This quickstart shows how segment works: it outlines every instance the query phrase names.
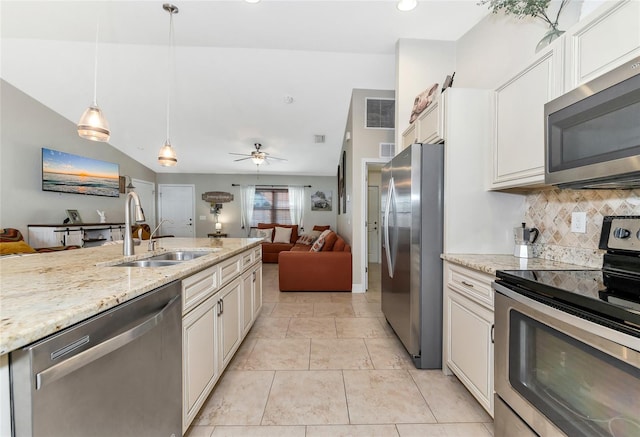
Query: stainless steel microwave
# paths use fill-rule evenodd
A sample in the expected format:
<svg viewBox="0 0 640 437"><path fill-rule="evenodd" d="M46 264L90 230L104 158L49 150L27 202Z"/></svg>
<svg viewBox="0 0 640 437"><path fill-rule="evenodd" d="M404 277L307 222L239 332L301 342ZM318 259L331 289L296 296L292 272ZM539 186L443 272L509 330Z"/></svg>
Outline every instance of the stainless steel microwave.
<svg viewBox="0 0 640 437"><path fill-rule="evenodd" d="M640 56L621 66L545 104L545 182L563 188L640 188Z"/></svg>

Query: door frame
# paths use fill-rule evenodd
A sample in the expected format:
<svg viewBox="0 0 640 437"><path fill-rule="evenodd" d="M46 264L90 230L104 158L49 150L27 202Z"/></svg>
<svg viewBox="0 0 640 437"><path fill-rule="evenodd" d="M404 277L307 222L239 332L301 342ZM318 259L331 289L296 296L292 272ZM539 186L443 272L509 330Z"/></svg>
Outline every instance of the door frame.
<svg viewBox="0 0 640 437"><path fill-rule="evenodd" d="M158 212L156 207L157 205L156 196L157 198L157 186L155 182L148 181L140 179L135 178L131 178L131 182L134 186L139 185L152 185L153 187L152 191L153 195L150 201L152 206L152 211L153 219L151 224L147 219L147 225L148 223L153 230L157 223L157 216Z"/></svg>
<svg viewBox="0 0 640 437"><path fill-rule="evenodd" d="M360 224L361 242L361 265L359 266L363 280L363 288L362 292L366 292L368 288L368 270L367 266L368 262L368 238L366 225L367 221L368 201L368 164L385 164L391 161L392 158L361 158L361 174L366 176L361 189L361 208L363 219Z"/></svg>

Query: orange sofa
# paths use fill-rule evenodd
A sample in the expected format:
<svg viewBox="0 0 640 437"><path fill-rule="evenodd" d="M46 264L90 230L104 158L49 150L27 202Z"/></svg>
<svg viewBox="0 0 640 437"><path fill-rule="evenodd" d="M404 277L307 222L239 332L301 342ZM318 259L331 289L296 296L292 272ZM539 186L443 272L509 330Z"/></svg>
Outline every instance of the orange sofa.
<svg viewBox="0 0 640 437"><path fill-rule="evenodd" d="M351 246L333 231L326 239L320 252L311 251L311 245L296 244L288 251L281 251L278 256L279 272L279 291L351 291L352 285L352 261Z"/></svg>
<svg viewBox="0 0 640 437"><path fill-rule="evenodd" d="M273 223L258 223L258 229L274 229L275 234L275 227L292 228L290 240L288 243L273 243L273 239L274 235L272 233L271 242L262 242L262 263L278 263L278 255L283 251L290 251L294 246L298 238L298 225L284 225Z"/></svg>

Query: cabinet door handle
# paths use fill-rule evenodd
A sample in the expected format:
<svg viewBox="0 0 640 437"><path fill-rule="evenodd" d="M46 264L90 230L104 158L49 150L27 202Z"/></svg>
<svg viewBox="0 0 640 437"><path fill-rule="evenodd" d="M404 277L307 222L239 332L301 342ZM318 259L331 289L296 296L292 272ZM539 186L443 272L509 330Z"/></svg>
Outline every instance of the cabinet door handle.
<svg viewBox="0 0 640 437"><path fill-rule="evenodd" d="M222 314L221 309L222 308L221 305L221 300L218 300L217 305L218 309L217 314L217 316L220 316Z"/></svg>
<svg viewBox="0 0 640 437"><path fill-rule="evenodd" d="M224 312L224 300L222 299L220 300L221 306L221 314L225 313Z"/></svg>
<svg viewBox="0 0 640 437"><path fill-rule="evenodd" d="M473 288L474 286L474 285L466 281L462 280L461 283L466 286Z"/></svg>
<svg viewBox="0 0 640 437"><path fill-rule="evenodd" d="M491 329L491 343L493 344L495 343L494 338L495 326L496 325L492 324Z"/></svg>

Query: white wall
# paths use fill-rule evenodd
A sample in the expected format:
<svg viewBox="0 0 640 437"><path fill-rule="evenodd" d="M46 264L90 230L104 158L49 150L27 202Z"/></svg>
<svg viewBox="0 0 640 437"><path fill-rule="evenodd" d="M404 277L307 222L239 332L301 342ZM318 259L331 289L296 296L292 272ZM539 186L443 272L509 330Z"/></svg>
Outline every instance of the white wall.
<svg viewBox="0 0 640 437"><path fill-rule="evenodd" d="M98 222L99 218L96 210L105 210L108 222L124 222L124 194L117 198L41 191L42 177L41 147L45 147L65 152L120 164L120 174L148 181L155 182L155 173L106 143L89 141L78 137L76 125L25 94L3 80L0 80L0 105L2 109L0 116L0 227L18 228L27 239L27 224L61 224L66 217L65 209L76 209L85 223ZM79 117L86 108L77 108Z"/></svg>
<svg viewBox="0 0 640 437"><path fill-rule="evenodd" d="M364 291L365 287L363 273L367 258L366 254L362 253L363 240L366 236L362 230L364 221L366 221L366 211L362 211L363 199L363 192L366 196L366 174L363 174L363 159L379 160L379 145L383 142L394 142L396 132L392 129L373 129L365 128L365 103L367 97L382 98L394 98L394 91L355 89L352 95L348 127L350 127L351 141L345 141L343 148L347 153L346 183L346 193L348 197L346 214L339 216L339 233L345 237L352 247L353 277L353 291Z"/></svg>
<svg viewBox="0 0 640 437"><path fill-rule="evenodd" d="M402 133L409 125L409 120L415 97L426 89L430 88L434 83L438 83L440 89L447 75L452 75L456 68L456 42L407 39L400 39L396 45L396 122L395 143L400 146ZM401 150L397 146L396 151Z"/></svg>
<svg viewBox="0 0 640 437"><path fill-rule="evenodd" d="M230 237L246 237L248 230L242 230L240 226L240 187L235 187L231 184L252 185L311 185L311 188L305 188L305 208L303 218L305 232L311 231L314 225L330 225L333 230L337 229L337 181L335 177L306 176L284 176L262 175L258 178L254 175L240 174L236 175L194 174L158 174L157 178L158 184L195 184L196 237L206 237L208 233L214 232L215 217L210 211L210 204L202 200L202 193L210 191L219 191L228 192L234 195L234 201L223 204L219 219L223 227L222 232L228 233ZM311 194L319 190L332 193L333 201L332 211L311 211L310 198ZM204 216L204 220L199 219Z"/></svg>

